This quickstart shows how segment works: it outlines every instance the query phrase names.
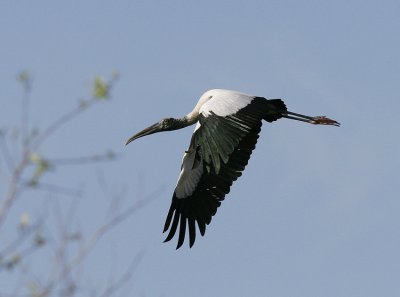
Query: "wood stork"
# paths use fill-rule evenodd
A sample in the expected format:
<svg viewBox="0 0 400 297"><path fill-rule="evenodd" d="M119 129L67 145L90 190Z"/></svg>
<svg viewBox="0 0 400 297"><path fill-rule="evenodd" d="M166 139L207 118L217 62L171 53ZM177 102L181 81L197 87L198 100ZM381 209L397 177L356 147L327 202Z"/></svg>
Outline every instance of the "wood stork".
<svg viewBox="0 0 400 297"><path fill-rule="evenodd" d="M134 135L127 140L126 144L144 136L163 131L169 131L183 128L196 123L189 147L184 154L180 173L166 220L163 232L170 231L164 242L173 239L179 224L179 235L177 249L183 245L187 225L189 232L189 247L193 246L196 236L196 222L201 235L204 236L206 229L225 196L230 190L230 186L242 173L256 144L263 121L272 122L282 117L314 124L341 126L338 122L323 116L312 117L288 111L282 99L268 99L230 90L214 89L206 92L202 95L193 110L187 115L181 119L166 118Z"/></svg>

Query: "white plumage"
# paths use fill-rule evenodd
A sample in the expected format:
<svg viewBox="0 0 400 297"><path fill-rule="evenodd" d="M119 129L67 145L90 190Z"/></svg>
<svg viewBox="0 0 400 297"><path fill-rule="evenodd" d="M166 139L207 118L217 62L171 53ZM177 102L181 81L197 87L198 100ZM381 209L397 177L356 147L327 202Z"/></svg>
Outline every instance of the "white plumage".
<svg viewBox="0 0 400 297"><path fill-rule="evenodd" d="M181 171L177 183L175 191L176 197L179 199L190 197L193 193L203 173L203 166L201 166L201 160L196 164L196 150L186 151L183 157L182 162Z"/></svg>
<svg viewBox="0 0 400 297"><path fill-rule="evenodd" d="M247 94L236 91L232 91L220 89L216 89L205 92L200 99L199 102L201 102L203 97L210 98L201 105L199 112L205 116L207 116L213 113L219 116L225 117L225 116L234 114L249 104L256 97Z"/></svg>

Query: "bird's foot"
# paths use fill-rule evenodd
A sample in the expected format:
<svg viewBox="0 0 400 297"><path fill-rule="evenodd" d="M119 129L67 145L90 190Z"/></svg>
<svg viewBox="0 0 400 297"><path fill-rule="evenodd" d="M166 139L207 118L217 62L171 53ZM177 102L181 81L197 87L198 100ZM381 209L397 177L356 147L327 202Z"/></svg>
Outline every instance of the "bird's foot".
<svg viewBox="0 0 400 297"><path fill-rule="evenodd" d="M317 125L333 125L339 127L340 125L340 123L336 121L331 119L324 116L316 116L312 118L311 123Z"/></svg>

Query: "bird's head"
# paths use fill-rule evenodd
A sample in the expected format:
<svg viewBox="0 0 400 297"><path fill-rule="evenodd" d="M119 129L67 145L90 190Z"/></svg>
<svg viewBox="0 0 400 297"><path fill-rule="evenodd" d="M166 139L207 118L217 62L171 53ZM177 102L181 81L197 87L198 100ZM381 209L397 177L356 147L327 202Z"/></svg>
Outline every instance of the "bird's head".
<svg viewBox="0 0 400 297"><path fill-rule="evenodd" d="M174 130L180 128L180 125L178 125L177 120L173 118L166 118L152 125L137 133L131 137L126 141L126 145L135 140L141 137L153 134L158 132L169 131Z"/></svg>

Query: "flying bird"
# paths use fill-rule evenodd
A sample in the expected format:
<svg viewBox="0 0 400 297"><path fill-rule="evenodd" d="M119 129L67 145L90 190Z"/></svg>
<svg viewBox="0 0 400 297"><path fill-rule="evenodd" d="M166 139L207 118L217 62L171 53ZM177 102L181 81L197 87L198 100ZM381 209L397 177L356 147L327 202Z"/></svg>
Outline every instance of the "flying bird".
<svg viewBox="0 0 400 297"><path fill-rule="evenodd" d="M160 121L134 135L127 140L126 145L141 137L159 132L175 130L196 124L188 149L184 153L181 169L165 224L163 232L170 230L164 242L173 238L179 226L179 234L177 248L181 247L184 242L187 226L189 237L189 247L193 246L196 236L196 223L201 235L204 236L206 230L221 203L229 192L232 183L240 177L256 145L263 121L272 122L284 118L315 124L341 126L338 122L323 116L308 116L288 111L284 102L280 99L268 99L231 90L213 89L204 93L192 111L182 118L167 118Z"/></svg>

